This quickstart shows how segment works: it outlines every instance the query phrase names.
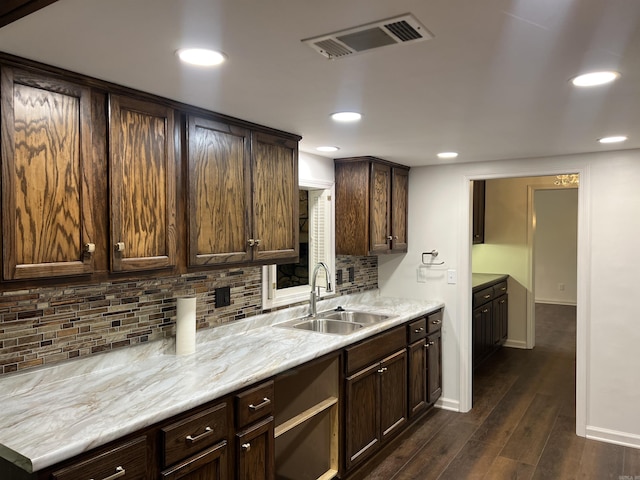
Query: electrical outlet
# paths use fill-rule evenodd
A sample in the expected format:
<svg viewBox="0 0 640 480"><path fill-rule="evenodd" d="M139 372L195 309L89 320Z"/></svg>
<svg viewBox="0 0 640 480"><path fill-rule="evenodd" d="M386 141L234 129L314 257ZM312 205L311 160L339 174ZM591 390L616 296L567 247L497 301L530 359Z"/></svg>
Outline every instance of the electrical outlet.
<svg viewBox="0 0 640 480"><path fill-rule="evenodd" d="M447 283L450 284L456 284L457 282L457 271L454 269L451 269L447 270Z"/></svg>
<svg viewBox="0 0 640 480"><path fill-rule="evenodd" d="M349 267L348 270L348 281L350 282L354 282L355 280L355 268L353 267Z"/></svg>
<svg viewBox="0 0 640 480"><path fill-rule="evenodd" d="M342 285L343 283L343 273L342 269L338 269L336 272L336 285Z"/></svg>
<svg viewBox="0 0 640 480"><path fill-rule="evenodd" d="M218 308L228 306L231 304L230 297L230 287L221 287L215 289L215 308Z"/></svg>
<svg viewBox="0 0 640 480"><path fill-rule="evenodd" d="M560 291L564 291L565 289L565 284L563 283L558 283L558 290Z"/></svg>

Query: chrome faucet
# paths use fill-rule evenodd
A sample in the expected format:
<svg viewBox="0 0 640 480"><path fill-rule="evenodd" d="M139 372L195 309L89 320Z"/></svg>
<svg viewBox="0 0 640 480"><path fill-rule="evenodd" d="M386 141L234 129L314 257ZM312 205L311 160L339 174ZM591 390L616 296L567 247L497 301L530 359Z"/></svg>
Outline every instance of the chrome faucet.
<svg viewBox="0 0 640 480"><path fill-rule="evenodd" d="M325 272L326 292L332 292L332 289L330 277L330 272L328 266L324 262L320 262L315 265L312 276L311 291L310 295L309 316L315 317L317 312L316 309L316 301L318 296L320 296L320 286L317 287L317 295L316 292L316 279L319 268L322 267Z"/></svg>

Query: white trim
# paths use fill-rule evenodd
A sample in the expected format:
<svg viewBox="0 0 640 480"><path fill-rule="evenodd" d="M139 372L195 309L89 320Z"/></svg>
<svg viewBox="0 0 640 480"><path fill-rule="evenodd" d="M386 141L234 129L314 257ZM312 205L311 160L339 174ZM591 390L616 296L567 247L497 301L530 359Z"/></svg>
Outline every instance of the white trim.
<svg viewBox="0 0 640 480"><path fill-rule="evenodd" d="M578 302L569 302L565 300L543 299L536 299L535 302L536 304L540 303L541 304L561 305L572 306L576 306Z"/></svg>
<svg viewBox="0 0 640 480"><path fill-rule="evenodd" d="M434 407L442 409L456 412L460 412L460 404L457 400L441 397L435 402Z"/></svg>
<svg viewBox="0 0 640 480"><path fill-rule="evenodd" d="M559 167L547 170L526 169L496 174L485 174L463 175L462 198L462 206L458 224L462 226L460 234L460 265L466 267L459 269L458 278L461 292L467 293L458 295L458 303L460 334L459 368L460 402L460 412L467 412L472 406L472 358L470 352L472 331L471 326L471 214L472 198L470 181L477 180L503 178L519 178L533 176L564 174L568 171L579 174L580 184L578 191L578 233L577 262L576 357L576 435L586 437L586 421L588 413L587 392L590 368L589 339L590 312L588 300L590 296L591 208L589 199L591 194L590 183L590 169L587 164L579 168Z"/></svg>
<svg viewBox="0 0 640 480"><path fill-rule="evenodd" d="M586 429L586 438L594 440L601 441L618 445L635 448L640 448L640 435L600 428L599 427L587 426Z"/></svg>
<svg viewBox="0 0 640 480"><path fill-rule="evenodd" d="M507 339L504 344L503 346L507 348L526 349L530 349L527 344L527 342L521 341L516 341L508 339Z"/></svg>

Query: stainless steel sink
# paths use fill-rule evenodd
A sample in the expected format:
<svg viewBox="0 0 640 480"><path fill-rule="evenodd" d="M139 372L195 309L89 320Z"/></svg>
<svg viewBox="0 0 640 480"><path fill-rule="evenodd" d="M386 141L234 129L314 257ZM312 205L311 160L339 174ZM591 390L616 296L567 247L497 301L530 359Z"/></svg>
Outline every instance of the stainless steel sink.
<svg viewBox="0 0 640 480"><path fill-rule="evenodd" d="M335 334L344 335L349 334L363 327L363 325L359 323L354 323L337 320L322 318L312 318L304 320L298 321L289 326L298 329L308 330L321 333Z"/></svg>
<svg viewBox="0 0 640 480"><path fill-rule="evenodd" d="M366 312L350 310L340 310L342 311L330 310L332 311L320 312L317 316L318 318L327 319L338 320L343 322L356 323L367 325L378 323L389 318L389 316L385 315L377 314Z"/></svg>

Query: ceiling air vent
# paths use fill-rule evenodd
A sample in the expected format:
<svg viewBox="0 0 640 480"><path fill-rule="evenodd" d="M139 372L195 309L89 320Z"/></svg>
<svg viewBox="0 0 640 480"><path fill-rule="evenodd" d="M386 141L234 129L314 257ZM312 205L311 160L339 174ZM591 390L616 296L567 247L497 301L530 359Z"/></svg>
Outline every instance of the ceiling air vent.
<svg viewBox="0 0 640 480"><path fill-rule="evenodd" d="M405 14L400 16L363 25L328 34L301 40L317 52L330 59L341 58L373 49L395 44L410 43L432 39L433 35L411 14Z"/></svg>

